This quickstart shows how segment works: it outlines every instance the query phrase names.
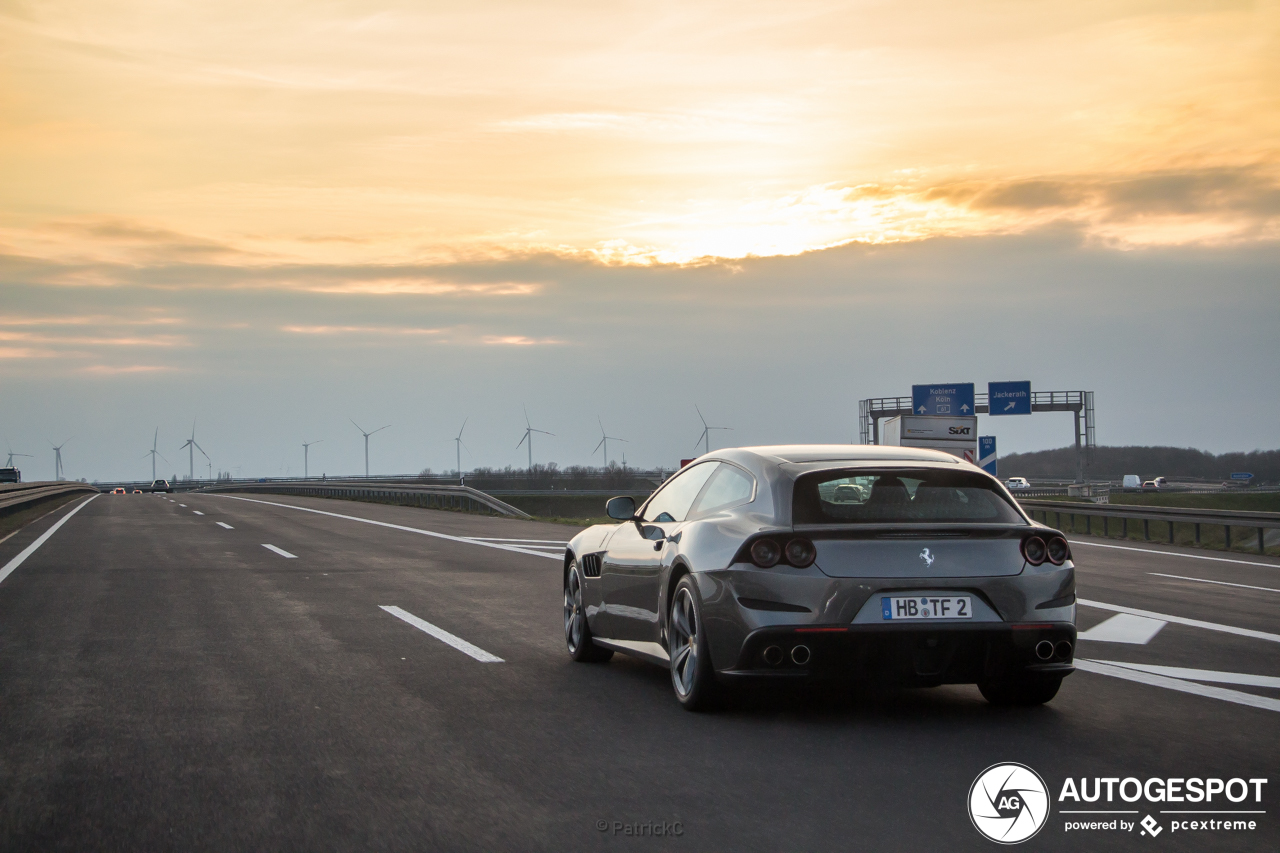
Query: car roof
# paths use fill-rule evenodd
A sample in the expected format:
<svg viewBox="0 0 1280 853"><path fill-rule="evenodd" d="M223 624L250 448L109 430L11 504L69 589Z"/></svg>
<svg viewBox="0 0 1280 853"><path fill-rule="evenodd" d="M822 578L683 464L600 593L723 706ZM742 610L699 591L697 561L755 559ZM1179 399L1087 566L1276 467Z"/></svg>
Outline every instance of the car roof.
<svg viewBox="0 0 1280 853"><path fill-rule="evenodd" d="M873 445L783 445L734 448L712 454L724 458L731 458L733 453L750 454L763 460L784 464L827 463L841 463L877 465L901 462L952 465L965 464L958 458L945 452L931 449Z"/></svg>

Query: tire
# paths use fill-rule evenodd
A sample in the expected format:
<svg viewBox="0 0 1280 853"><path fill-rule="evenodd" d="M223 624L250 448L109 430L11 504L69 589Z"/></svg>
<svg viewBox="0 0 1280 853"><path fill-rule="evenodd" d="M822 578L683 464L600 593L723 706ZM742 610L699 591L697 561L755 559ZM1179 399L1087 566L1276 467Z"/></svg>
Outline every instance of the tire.
<svg viewBox="0 0 1280 853"><path fill-rule="evenodd" d="M1062 683L1062 676L1013 682L995 682L979 683L978 687L982 695L989 703L999 706L1034 706L1046 703L1055 697Z"/></svg>
<svg viewBox="0 0 1280 853"><path fill-rule="evenodd" d="M613 652L595 645L592 639L582 600L582 579L578 563L575 558L571 563L565 589L564 611L566 644L570 657L577 662L592 663L605 662L611 659Z"/></svg>
<svg viewBox="0 0 1280 853"><path fill-rule="evenodd" d="M722 693L715 678L702 617L700 601L695 584L690 576L684 575L677 584L668 616L668 649L672 682L677 699L686 710L696 712L710 710L718 706Z"/></svg>

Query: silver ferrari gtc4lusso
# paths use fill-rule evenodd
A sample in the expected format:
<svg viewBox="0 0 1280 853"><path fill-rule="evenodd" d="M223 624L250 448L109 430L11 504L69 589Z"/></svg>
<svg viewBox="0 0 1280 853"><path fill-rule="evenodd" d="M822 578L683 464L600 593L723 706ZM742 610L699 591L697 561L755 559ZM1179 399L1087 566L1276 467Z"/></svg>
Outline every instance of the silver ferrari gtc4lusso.
<svg viewBox="0 0 1280 853"><path fill-rule="evenodd" d="M1039 704L1052 699L1071 666L1076 637L1074 567L1063 534L1029 519L1000 482L973 465L941 452L878 445L740 447L706 454L672 476L640 507L628 496L608 500L607 514L620 523L592 526L571 539L564 563L564 622L568 651L574 660L601 662L622 651L669 668L676 696L691 711L714 705L721 686L738 680L831 677L907 687L974 682L988 701L998 704Z"/></svg>

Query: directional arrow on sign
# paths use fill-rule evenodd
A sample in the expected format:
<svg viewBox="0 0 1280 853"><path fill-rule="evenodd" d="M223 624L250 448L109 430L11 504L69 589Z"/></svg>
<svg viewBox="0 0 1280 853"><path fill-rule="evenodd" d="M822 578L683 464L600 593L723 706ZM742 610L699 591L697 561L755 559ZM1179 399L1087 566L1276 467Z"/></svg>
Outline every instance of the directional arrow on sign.
<svg viewBox="0 0 1280 853"><path fill-rule="evenodd" d="M963 404L960 408L962 412L963 413L967 414L969 412L969 408L970 408L967 404Z"/></svg>
<svg viewBox="0 0 1280 853"><path fill-rule="evenodd" d="M927 411L927 407L923 405L921 405L918 410L921 415L922 415Z"/></svg>

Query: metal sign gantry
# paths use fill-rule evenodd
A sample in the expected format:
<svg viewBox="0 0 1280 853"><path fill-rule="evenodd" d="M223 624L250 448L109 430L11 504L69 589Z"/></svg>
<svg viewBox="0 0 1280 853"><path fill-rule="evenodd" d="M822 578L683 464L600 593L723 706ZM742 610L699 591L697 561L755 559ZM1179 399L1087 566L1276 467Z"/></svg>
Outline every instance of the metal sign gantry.
<svg viewBox="0 0 1280 853"><path fill-rule="evenodd" d="M1087 454L1095 447L1094 391L1036 391L1031 393L1031 412L1074 412L1074 438L1077 462L1076 482L1083 482ZM860 441L864 444L879 444L879 419L913 415L913 397L888 397L884 398L870 398L859 401ZM978 393L975 401L974 414L989 414L988 393Z"/></svg>

